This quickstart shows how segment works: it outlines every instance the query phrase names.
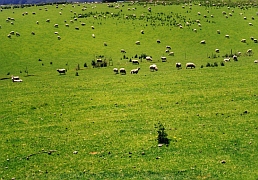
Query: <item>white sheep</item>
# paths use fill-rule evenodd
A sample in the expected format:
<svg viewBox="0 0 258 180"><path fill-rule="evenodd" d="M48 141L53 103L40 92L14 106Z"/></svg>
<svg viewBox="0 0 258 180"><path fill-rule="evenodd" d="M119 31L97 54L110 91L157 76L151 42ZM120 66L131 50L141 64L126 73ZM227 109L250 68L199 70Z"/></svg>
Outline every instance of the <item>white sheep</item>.
<svg viewBox="0 0 258 180"><path fill-rule="evenodd" d="M133 69L129 72L132 74L138 74L138 73L140 69L141 68L136 68L138 69Z"/></svg>
<svg viewBox="0 0 258 180"><path fill-rule="evenodd" d="M140 41L136 41L135 43L136 45L140 45Z"/></svg>
<svg viewBox="0 0 258 180"><path fill-rule="evenodd" d="M254 63L258 63L258 60L254 60Z"/></svg>
<svg viewBox="0 0 258 180"><path fill-rule="evenodd" d="M230 62L230 58L226 58L225 57L224 62Z"/></svg>
<svg viewBox="0 0 258 180"><path fill-rule="evenodd" d="M92 34L92 37L95 38L95 34Z"/></svg>
<svg viewBox="0 0 258 180"><path fill-rule="evenodd" d="M126 73L126 72L125 68L120 68L119 71L121 75L125 75Z"/></svg>
<svg viewBox="0 0 258 180"><path fill-rule="evenodd" d="M146 59L148 61L152 61L152 58L149 56L147 56Z"/></svg>
<svg viewBox="0 0 258 180"><path fill-rule="evenodd" d="M176 63L176 67L177 69L181 69L182 67L181 63Z"/></svg>
<svg viewBox="0 0 258 180"><path fill-rule="evenodd" d="M118 69L116 68L114 68L113 71L115 74L118 74Z"/></svg>
<svg viewBox="0 0 258 180"><path fill-rule="evenodd" d="M139 66L139 61L137 60L132 60L132 64L138 64Z"/></svg>
<svg viewBox="0 0 258 180"><path fill-rule="evenodd" d="M197 66L193 63L189 62L190 63L186 63L186 69L188 68L192 68L191 69L196 67Z"/></svg>
<svg viewBox="0 0 258 180"><path fill-rule="evenodd" d="M246 43L246 39L241 39L241 42Z"/></svg>
<svg viewBox="0 0 258 180"><path fill-rule="evenodd" d="M206 42L207 41L204 40L200 41L200 44L206 44Z"/></svg>
<svg viewBox="0 0 258 180"><path fill-rule="evenodd" d="M149 69L150 67L150 71L154 72L152 71L158 71L158 68L156 64L151 64L153 65L150 65Z"/></svg>
<svg viewBox="0 0 258 180"><path fill-rule="evenodd" d="M219 49L215 49L215 52L218 53L219 53Z"/></svg>

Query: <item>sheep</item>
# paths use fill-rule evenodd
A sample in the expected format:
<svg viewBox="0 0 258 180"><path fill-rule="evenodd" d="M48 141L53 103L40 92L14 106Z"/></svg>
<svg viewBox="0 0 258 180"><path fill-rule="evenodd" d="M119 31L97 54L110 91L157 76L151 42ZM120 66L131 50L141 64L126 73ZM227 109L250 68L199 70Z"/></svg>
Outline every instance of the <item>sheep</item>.
<svg viewBox="0 0 258 180"><path fill-rule="evenodd" d="M61 37L59 36L57 36L58 40L61 40Z"/></svg>
<svg viewBox="0 0 258 180"><path fill-rule="evenodd" d="M144 30L139 31L142 33L140 34L144 34Z"/></svg>
<svg viewBox="0 0 258 180"><path fill-rule="evenodd" d="M13 35L14 35L14 31L11 31L10 34Z"/></svg>
<svg viewBox="0 0 258 180"><path fill-rule="evenodd" d="M113 71L115 74L118 74L118 69L116 68L114 68Z"/></svg>
<svg viewBox="0 0 258 180"><path fill-rule="evenodd" d="M105 42L102 44L105 46L107 46L107 43Z"/></svg>
<svg viewBox="0 0 258 180"><path fill-rule="evenodd" d="M79 27L75 27L75 30L79 30Z"/></svg>
<svg viewBox="0 0 258 180"><path fill-rule="evenodd" d="M132 64L138 64L139 66L139 61L137 60L132 60Z"/></svg>
<svg viewBox="0 0 258 180"><path fill-rule="evenodd" d="M218 53L219 53L219 49L215 49L215 52Z"/></svg>
<svg viewBox="0 0 258 180"><path fill-rule="evenodd" d="M140 69L141 68L136 68L138 69L133 69L129 72L132 74L138 74L138 73Z"/></svg>
<svg viewBox="0 0 258 180"><path fill-rule="evenodd" d="M95 27L93 26L90 27L93 29L95 29Z"/></svg>
<svg viewBox="0 0 258 180"><path fill-rule="evenodd" d="M220 34L220 30L217 30L217 34Z"/></svg>
<svg viewBox="0 0 258 180"><path fill-rule="evenodd" d="M65 69L57 69L57 72L59 72L59 74L66 74L67 70Z"/></svg>
<svg viewBox="0 0 258 180"><path fill-rule="evenodd" d="M176 67L177 69L181 69L182 67L181 63L176 63Z"/></svg>
<svg viewBox="0 0 258 180"><path fill-rule="evenodd" d="M39 21L36 21L36 24L39 24Z"/></svg>
<svg viewBox="0 0 258 180"><path fill-rule="evenodd" d="M121 75L126 75L126 71L125 68L120 68L119 71Z"/></svg>
<svg viewBox="0 0 258 180"><path fill-rule="evenodd" d="M158 68L156 64L151 64L153 65L150 65L149 69L150 67L150 71L154 72L152 71L158 71Z"/></svg>
<svg viewBox="0 0 258 180"><path fill-rule="evenodd" d="M255 42L253 43L257 43L258 41L257 39L252 40Z"/></svg>
<svg viewBox="0 0 258 180"><path fill-rule="evenodd" d="M230 62L230 58L226 58L225 57L224 62Z"/></svg>
<svg viewBox="0 0 258 180"><path fill-rule="evenodd" d="M161 57L162 62L166 62L167 58L166 60L166 57Z"/></svg>
<svg viewBox="0 0 258 180"><path fill-rule="evenodd" d="M56 35L60 33L56 32L54 32L55 35L56 33Z"/></svg>
<svg viewBox="0 0 258 180"><path fill-rule="evenodd" d="M253 26L253 24L251 23L249 23L249 26Z"/></svg>
<svg viewBox="0 0 258 180"><path fill-rule="evenodd" d="M167 49L171 49L171 47L170 46L166 46Z"/></svg>
<svg viewBox="0 0 258 180"><path fill-rule="evenodd" d="M197 29L193 29L193 32L197 32Z"/></svg>
<svg viewBox="0 0 258 180"><path fill-rule="evenodd" d="M49 23L50 21L50 19L48 19L45 21Z"/></svg>
<svg viewBox="0 0 258 180"><path fill-rule="evenodd" d="M84 26L87 24L82 22L81 25Z"/></svg>
<svg viewBox="0 0 258 180"><path fill-rule="evenodd" d="M174 52L169 52L169 56L174 56Z"/></svg>
<svg viewBox="0 0 258 180"><path fill-rule="evenodd" d="M58 28L58 24L55 24L54 27L57 28Z"/></svg>
<svg viewBox="0 0 258 180"><path fill-rule="evenodd" d="M31 34L34 35L35 35L35 32L32 31Z"/></svg>
<svg viewBox="0 0 258 180"><path fill-rule="evenodd" d="M69 27L69 24L65 24L66 27Z"/></svg>
<svg viewBox="0 0 258 180"><path fill-rule="evenodd" d="M192 68L191 69L196 67L196 65L195 64L190 62L191 63L186 63L186 69L188 68Z"/></svg>
<svg viewBox="0 0 258 180"><path fill-rule="evenodd" d="M10 38L11 38L11 34L8 34L7 37Z"/></svg>
<svg viewBox="0 0 258 180"><path fill-rule="evenodd" d="M148 61L152 61L152 58L149 56L147 56L146 59Z"/></svg>
<svg viewBox="0 0 258 180"><path fill-rule="evenodd" d="M238 57L235 55L233 55L233 59L234 61L238 61Z"/></svg>
<svg viewBox="0 0 258 180"><path fill-rule="evenodd" d="M241 42L246 43L246 39L241 39Z"/></svg>
<svg viewBox="0 0 258 180"><path fill-rule="evenodd" d="M136 45L140 45L140 41L136 41L135 43Z"/></svg>
<svg viewBox="0 0 258 180"><path fill-rule="evenodd" d="M92 37L95 38L95 34L92 34Z"/></svg>
<svg viewBox="0 0 258 180"><path fill-rule="evenodd" d="M254 63L258 63L258 60L254 60Z"/></svg>
<svg viewBox="0 0 258 180"><path fill-rule="evenodd" d="M123 49L121 49L120 51L121 53L125 53L127 52Z"/></svg>
<svg viewBox="0 0 258 180"><path fill-rule="evenodd" d="M226 38L229 38L229 35L225 35Z"/></svg>
<svg viewBox="0 0 258 180"><path fill-rule="evenodd" d="M16 36L20 36L20 33L18 32L16 32Z"/></svg>
<svg viewBox="0 0 258 180"><path fill-rule="evenodd" d="M207 41L204 40L200 41L200 44L206 44L206 42Z"/></svg>

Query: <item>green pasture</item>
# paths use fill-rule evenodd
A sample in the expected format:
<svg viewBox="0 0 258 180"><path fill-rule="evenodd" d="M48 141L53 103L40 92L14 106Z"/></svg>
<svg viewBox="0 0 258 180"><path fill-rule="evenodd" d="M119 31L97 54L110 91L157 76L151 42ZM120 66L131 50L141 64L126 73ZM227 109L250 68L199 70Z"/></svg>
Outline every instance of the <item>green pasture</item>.
<svg viewBox="0 0 258 180"><path fill-rule="evenodd" d="M0 111L0 179L175 179L244 179L257 180L258 176L257 132L258 104L257 65L253 62L257 59L258 45L250 37L258 38L257 8L254 3L231 3L221 6L209 6L204 3L192 2L192 6L183 3L173 4L139 3L109 3L114 7L108 7L106 3L100 4L76 4L35 6L11 9L1 9L0 14L0 96L1 100ZM164 125L171 143L158 148L156 124L160 122ZM90 63L100 56L108 62L108 67L93 68ZM237 53L241 52L237 61L226 62L221 66L224 56ZM128 71L126 75L114 74L113 69L123 67ZM20 76L22 83L12 83L11 75ZM186 62L196 63L196 69L185 69ZM138 57L142 54L152 56L152 63ZM56 68L67 68L67 75L59 75ZM151 72L148 67L155 62L159 71ZM170 56L165 52L166 46L170 46L174 56ZM139 74L130 74L130 69L140 67ZM175 62L182 62L182 69L175 69ZM139 59L140 64L132 65L130 59ZM13 35L6 37L11 31L18 32L20 36ZM167 62L161 62L160 56L167 56ZM213 66L216 61L217 67L205 67L209 63ZM200 40L205 40L207 44L200 44ZM251 54L245 53L249 49L253 49ZM140 41L141 45L136 45L135 41ZM240 41L246 38L246 44ZM127 53L120 53L123 48ZM15 20L6 21L9 17ZM200 20L201 28L196 21ZM53 25L58 23L58 29ZM222 14L225 10L227 17ZM221 50L216 54L215 49ZM79 15L86 16L79 19Z"/></svg>

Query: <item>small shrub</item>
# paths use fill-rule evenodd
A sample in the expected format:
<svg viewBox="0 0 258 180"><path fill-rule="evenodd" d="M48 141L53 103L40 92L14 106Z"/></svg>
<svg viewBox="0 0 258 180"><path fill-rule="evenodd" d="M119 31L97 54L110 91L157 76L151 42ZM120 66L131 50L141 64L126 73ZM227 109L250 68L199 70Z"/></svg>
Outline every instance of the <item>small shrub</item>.
<svg viewBox="0 0 258 180"><path fill-rule="evenodd" d="M202 68L205 66L201 65L201 69Z"/></svg>
<svg viewBox="0 0 258 180"><path fill-rule="evenodd" d="M75 76L79 76L79 73L77 72L76 71Z"/></svg>
<svg viewBox="0 0 258 180"><path fill-rule="evenodd" d="M219 64L222 66L225 66L224 62L223 61Z"/></svg>
<svg viewBox="0 0 258 180"><path fill-rule="evenodd" d="M87 63L84 63L84 67L87 67Z"/></svg>
<svg viewBox="0 0 258 180"><path fill-rule="evenodd" d="M155 125L155 128L157 128L158 138L157 136L158 144L164 144L169 145L169 141L170 141L167 136L169 135L165 132L165 128L163 124L159 122L157 122L159 123Z"/></svg>
<svg viewBox="0 0 258 180"><path fill-rule="evenodd" d="M206 65L206 67L210 67L212 65L208 62Z"/></svg>
<svg viewBox="0 0 258 180"><path fill-rule="evenodd" d="M214 67L218 67L218 63L216 62L214 62Z"/></svg>

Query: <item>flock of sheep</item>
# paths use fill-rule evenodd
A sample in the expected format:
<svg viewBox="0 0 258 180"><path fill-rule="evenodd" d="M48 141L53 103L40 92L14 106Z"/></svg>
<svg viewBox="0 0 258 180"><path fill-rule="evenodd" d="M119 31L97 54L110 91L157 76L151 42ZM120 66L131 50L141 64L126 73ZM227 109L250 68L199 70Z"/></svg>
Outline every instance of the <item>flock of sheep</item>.
<svg viewBox="0 0 258 180"><path fill-rule="evenodd" d="M185 26L188 27L192 25L192 24L196 22L200 28L201 27L202 27L201 21L198 19L193 22L189 21L185 22ZM126 74L126 69L124 68L114 68L113 70L116 74L120 73L121 74ZM21 33L12 31L6 36L10 39L13 35L20 36L20 34ZM174 52L170 51L171 47L170 46L166 46L166 50L164 51L169 54L167 55L174 56ZM158 69L157 65L153 64L149 66L150 71L158 71ZM7 17L6 21L13 25L15 21L15 19L11 17ZM185 67L188 68L194 68L197 66L193 63L186 63ZM132 74L138 74L140 68L136 68L138 69L133 69L129 72ZM228 15L232 17L233 10L232 9L232 13L226 13L224 10L222 13L227 19ZM234 61L237 61L237 57L241 55L241 52L237 52L239 53L237 54L232 57ZM53 33L56 34L58 40L61 40L61 36L59 34L57 30ZM246 54L250 55L253 53L252 49L247 49ZM182 68L182 67L181 63L176 63L176 68L178 69ZM183 28L183 24L179 23L175 25L177 26L181 29ZM147 55L146 60L148 61L152 61L152 57ZM132 60L133 65L134 64L138 64L139 66L139 61L137 60ZM82 18L76 12L72 12L72 10L71 9L71 13L78 16L78 18ZM58 69L57 71L60 73L65 73L64 69ZM70 19L70 23L74 23L74 21L77 21L77 18ZM166 62L166 58L167 57L163 56L161 58L162 62ZM257 43L257 39L253 37L251 37L251 41L252 39L254 43ZM200 44L206 44L206 40L202 40L201 39ZM229 62L231 58L226 58L225 57L224 62ZM141 45L141 41L136 41L135 44L137 45ZM135 12L136 8L128 8L128 11L133 10ZM69 28L69 25L65 19L65 26ZM54 28L58 28L60 24L54 24ZM241 39L241 43L246 43L246 39ZM216 54L217 53L221 52L220 51L219 49L215 49ZM28 15L28 12L24 12L26 13L22 13L23 16ZM155 40L157 43L161 43L160 39ZM46 23L50 23L50 19L46 19ZM85 26L85 22L81 22L81 26ZM143 34L145 33L144 30L141 30L140 33ZM35 36L35 34L34 30L30 33ZM217 34L221 34L220 30L217 30ZM253 23L250 22L249 25L253 27ZM91 29L95 29L95 27L90 25ZM82 10L84 10L88 9L84 6ZM151 8L149 6L148 11L151 12ZM36 12L32 12L32 15L36 15ZM121 48L121 52L125 52L125 50ZM182 8L185 8L188 4L184 5L186 6L182 6ZM118 6L120 5L114 7L116 8L116 9L121 7ZM79 27L75 27L76 30L79 30ZM194 32L197 32L197 29L193 29ZM92 37L95 38L95 34L92 34ZM226 38L229 38L229 35L225 35ZM198 16L202 15L200 14L202 13L198 12ZM98 18L95 14L93 18ZM37 22L35 23L39 25L39 21L35 21ZM106 42L104 42L104 46L107 46ZM251 19L254 20L254 16L252 16ZM247 17L244 17L244 20L247 20ZM253 62L257 63L258 59ZM207 18L206 14L203 18ZM215 16L211 15L211 19ZM126 16L125 18L127 19L130 17ZM97 6L92 6L93 9ZM45 10L47 11L48 10L45 6ZM59 12L60 15L62 15L62 12ZM208 11L207 9L207 13L209 13ZM110 5L109 3L108 6ZM58 4L57 7L58 9ZM239 14L242 15L244 14Z"/></svg>

